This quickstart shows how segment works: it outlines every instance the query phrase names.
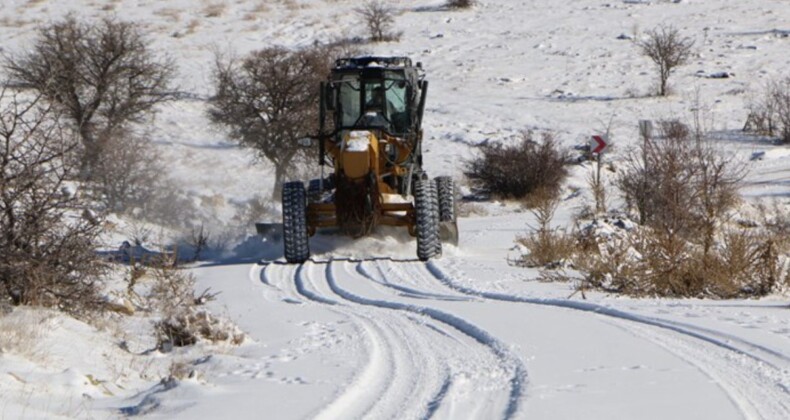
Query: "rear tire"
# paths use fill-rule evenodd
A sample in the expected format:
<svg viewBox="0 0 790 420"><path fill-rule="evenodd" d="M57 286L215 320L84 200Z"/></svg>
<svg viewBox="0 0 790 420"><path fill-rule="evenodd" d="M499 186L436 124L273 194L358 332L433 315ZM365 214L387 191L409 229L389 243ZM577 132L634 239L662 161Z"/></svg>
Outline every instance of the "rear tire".
<svg viewBox="0 0 790 420"><path fill-rule="evenodd" d="M416 220L417 255L420 260L425 261L435 257L441 256L442 251L439 233L439 204L437 195L436 184L428 180L419 180L414 183L415 210Z"/></svg>
<svg viewBox="0 0 790 420"><path fill-rule="evenodd" d="M458 244L457 211L456 191L453 179L448 176L439 176L435 180L437 190L440 227L439 225L440 240L445 243Z"/></svg>
<svg viewBox="0 0 790 420"><path fill-rule="evenodd" d="M310 255L309 244L307 230L306 207L306 197L304 185L300 180L293 182L288 182L283 185L282 196L283 226L283 234L284 252L285 258L288 263L302 263L308 259Z"/></svg>

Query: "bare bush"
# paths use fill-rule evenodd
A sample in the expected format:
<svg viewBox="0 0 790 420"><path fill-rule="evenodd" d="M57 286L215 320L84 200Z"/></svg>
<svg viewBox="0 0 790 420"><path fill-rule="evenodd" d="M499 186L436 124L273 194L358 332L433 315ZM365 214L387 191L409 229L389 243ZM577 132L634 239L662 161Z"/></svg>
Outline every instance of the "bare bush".
<svg viewBox="0 0 790 420"><path fill-rule="evenodd" d="M677 121L664 121L659 124L659 135L654 138L645 134L641 147L627 157L617 183L628 206L636 211L641 226L630 226L630 222L619 222L620 230L613 235L608 228L601 233L594 228L583 229L578 242L580 250L573 263L586 274L585 283L604 290L640 296L704 297L709 296L724 298L767 294L784 281L781 269L780 242L768 227L751 231L731 227L729 216L739 201L738 187L743 175L743 166L732 158L720 154L711 142L699 128L692 129Z"/></svg>
<svg viewBox="0 0 790 420"><path fill-rule="evenodd" d="M654 138L645 138L639 150L631 152L628 156L617 182L628 206L637 211L639 223L673 235L680 235L685 239L701 240L706 253L713 244L717 224L739 201L738 188L744 173L743 167L731 158L718 153L712 142L701 133L691 131L686 126L675 121L660 123L661 136Z"/></svg>
<svg viewBox="0 0 790 420"><path fill-rule="evenodd" d="M53 307L78 315L101 307L102 300L99 294L98 277L102 270L94 252L100 228L95 217L82 217L90 212L80 195L68 180L75 175L78 167L75 156L80 150L80 141L69 134L56 111L36 98L26 100L16 96L9 97L3 89L0 93L0 171L4 175L0 179L0 299L9 300L16 305L37 305Z"/></svg>
<svg viewBox="0 0 790 420"><path fill-rule="evenodd" d="M481 156L466 162L465 175L473 186L482 188L492 194L506 198L523 198L537 192L541 194L557 194L568 172L565 166L570 159L568 152L560 148L552 133L544 133L540 142L533 141L533 132L522 132L516 144L506 145L499 143L487 143L479 147Z"/></svg>
<svg viewBox="0 0 790 420"><path fill-rule="evenodd" d="M578 251L573 261L574 265L585 273L582 287L590 287L612 292L623 293L633 295L645 295L651 290L649 278L645 277L646 270L640 251L644 250L647 244L641 231L636 231L627 235L599 235L594 225L590 225L578 231Z"/></svg>
<svg viewBox="0 0 790 420"><path fill-rule="evenodd" d="M395 21L395 10L383 1L373 0L375 1L369 1L354 10L364 21L368 29L371 41L377 42L397 40L401 35L393 32L392 27Z"/></svg>
<svg viewBox="0 0 790 420"><path fill-rule="evenodd" d="M224 319L211 315L208 311L192 309L165 319L155 324L155 329L159 348L165 351L170 348L194 345L201 339L207 340L211 342L222 342L234 345L241 345L246 337L235 325Z"/></svg>
<svg viewBox="0 0 790 420"><path fill-rule="evenodd" d="M159 348L165 350L174 347L193 345L201 339L217 342L225 342L237 345L243 343L244 335L234 324L219 317L214 316L200 306L214 299L218 293L211 293L209 288L198 295L195 294L195 278L191 273L177 266L178 260L176 253L163 252L150 271L153 281L147 300L152 304L151 308L162 314L162 319L155 324L154 328Z"/></svg>
<svg viewBox="0 0 790 420"><path fill-rule="evenodd" d="M217 54L214 78L215 94L211 99L209 115L212 122L230 129L230 136L241 144L255 149L259 157L274 164L275 174L275 186L272 197L278 197L282 183L288 174L296 169L299 163L314 156L315 150L302 147L296 141L301 137L318 131L318 116L319 84L326 76L331 66L333 49L318 46L296 51L275 47L253 52L240 60L232 59L227 60Z"/></svg>
<svg viewBox="0 0 790 420"><path fill-rule="evenodd" d="M148 296L153 308L163 313L167 316L171 316L187 307L195 306L195 298L194 294L195 278L191 273L178 267L178 256L174 253L164 252L154 262L150 272L153 279L153 283Z"/></svg>
<svg viewBox="0 0 790 420"><path fill-rule="evenodd" d="M674 69L686 63L691 56L694 41L687 37L682 37L677 29L671 26L662 26L646 32L647 38L637 43L643 55L649 58L656 64L659 78L658 95L665 96L669 94L667 85L668 79Z"/></svg>
<svg viewBox="0 0 790 420"><path fill-rule="evenodd" d="M754 101L749 106L750 113L744 129L751 130L764 135L772 136L778 136L782 144L790 144L790 77L770 82L766 87L761 97Z"/></svg>
<svg viewBox="0 0 790 420"><path fill-rule="evenodd" d="M171 59L158 59L153 53L139 26L133 23L117 21L109 18L96 22L79 21L70 15L65 20L40 27L31 49L16 56L6 56L4 66L13 84L34 90L56 105L78 130L83 145L81 174L84 179L90 179L106 147L106 142L130 123L139 122L149 115L155 105L174 98L174 92L168 89L175 70Z"/></svg>
<svg viewBox="0 0 790 420"><path fill-rule="evenodd" d="M580 254L573 262L585 273L585 282L591 286L608 291L638 296L699 297L734 298L738 297L763 296L774 291L776 287L783 285L785 278L782 268L782 257L778 254L775 238L763 230L729 229L720 235L720 239L712 250L705 255L701 247L680 237L648 228L641 228L627 234L623 239L599 239L595 248Z"/></svg>
<svg viewBox="0 0 790 420"><path fill-rule="evenodd" d="M726 298L767 294L783 281L778 241L768 228L751 231L731 228L728 216L739 200L738 187L743 175L743 167L731 158L719 154L712 144L699 129L692 130L675 120L660 123L660 134L656 139L645 135L641 149L631 153L617 183L628 204L637 210L641 226L626 229L617 236L588 234L588 238L579 239L585 249L574 262L586 275L587 284L604 290L641 296L710 297Z"/></svg>

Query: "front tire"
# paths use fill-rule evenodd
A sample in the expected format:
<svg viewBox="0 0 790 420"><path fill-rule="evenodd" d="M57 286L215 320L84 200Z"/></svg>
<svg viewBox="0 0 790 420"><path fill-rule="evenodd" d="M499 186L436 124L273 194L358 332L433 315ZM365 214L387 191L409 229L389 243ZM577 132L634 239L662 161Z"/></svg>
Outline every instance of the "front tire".
<svg viewBox="0 0 790 420"><path fill-rule="evenodd" d="M417 247L417 255L420 260L425 261L435 257L441 256L442 251L439 233L439 204L437 195L436 184L428 180L419 180L414 183L414 189Z"/></svg>
<svg viewBox="0 0 790 420"><path fill-rule="evenodd" d="M310 255L307 227L306 208L306 196L304 184L298 181L284 183L282 193L283 229L284 257L288 263L302 263L308 259Z"/></svg>

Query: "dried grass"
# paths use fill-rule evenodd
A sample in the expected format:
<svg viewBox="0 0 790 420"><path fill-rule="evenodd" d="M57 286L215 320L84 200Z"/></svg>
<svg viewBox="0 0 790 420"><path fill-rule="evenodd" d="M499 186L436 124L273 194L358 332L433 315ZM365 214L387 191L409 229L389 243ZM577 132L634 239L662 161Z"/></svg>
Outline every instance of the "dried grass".
<svg viewBox="0 0 790 420"><path fill-rule="evenodd" d="M227 4L223 2L218 2L216 3L210 3L204 7L203 12L204 17L211 18L221 17L225 12L227 8Z"/></svg>

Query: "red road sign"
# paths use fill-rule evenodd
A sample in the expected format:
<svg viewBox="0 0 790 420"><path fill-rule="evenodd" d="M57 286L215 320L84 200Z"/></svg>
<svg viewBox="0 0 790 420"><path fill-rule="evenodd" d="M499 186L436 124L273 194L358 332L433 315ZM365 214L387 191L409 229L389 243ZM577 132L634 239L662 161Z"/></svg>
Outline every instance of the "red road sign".
<svg viewBox="0 0 790 420"><path fill-rule="evenodd" d="M608 145L608 144L603 136L593 135L592 138L593 141L591 145L591 152L597 154L601 154Z"/></svg>

